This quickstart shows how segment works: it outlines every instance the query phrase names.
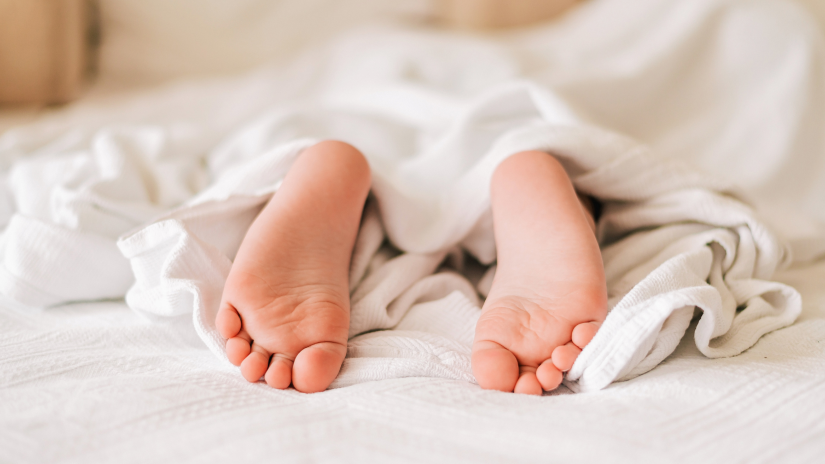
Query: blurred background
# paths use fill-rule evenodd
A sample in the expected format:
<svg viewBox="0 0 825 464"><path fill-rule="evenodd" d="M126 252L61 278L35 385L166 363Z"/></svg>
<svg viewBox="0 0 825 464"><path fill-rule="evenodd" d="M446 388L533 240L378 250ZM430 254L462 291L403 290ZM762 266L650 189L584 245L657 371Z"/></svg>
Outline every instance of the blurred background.
<svg viewBox="0 0 825 464"><path fill-rule="evenodd" d="M341 34L364 26L413 31L430 44L434 62L439 60L438 43L480 52L457 52L466 62L443 58L445 65L432 65L416 83L443 91L447 81L461 96L477 93L492 85L514 79L530 79L553 90L574 106L586 120L645 142L663 156L683 159L708 171L726 177L781 213L789 203L825 221L821 198L825 198L825 139L825 90L823 36L825 29L825 0L526 0L0 0L0 132L55 112L55 106L78 100L84 104L109 104L107 98L171 83L233 76L294 61L307 53L332 53L322 45L339 42ZM361 55L383 56L378 43L359 44Z"/></svg>
<svg viewBox="0 0 825 464"><path fill-rule="evenodd" d="M312 44L319 43L349 28L374 21L402 21L475 31L491 31L551 21L569 10L576 0L160 0L0 0L0 103L62 103L76 98L95 80L122 85L147 85L184 77L237 73L285 58ZM825 0L790 0L801 4L825 28ZM639 8L633 5L647 2L628 2L627 15L632 17ZM615 21L633 19L617 17Z"/></svg>

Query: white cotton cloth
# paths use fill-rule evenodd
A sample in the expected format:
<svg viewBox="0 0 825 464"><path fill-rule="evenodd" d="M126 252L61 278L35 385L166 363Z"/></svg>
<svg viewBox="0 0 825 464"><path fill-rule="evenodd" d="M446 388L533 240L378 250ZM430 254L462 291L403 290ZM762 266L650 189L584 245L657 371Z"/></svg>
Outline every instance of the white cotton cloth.
<svg viewBox="0 0 825 464"><path fill-rule="evenodd" d="M604 206L597 233L603 246L611 310L606 322L566 377L569 387L580 390L601 389L615 380L631 378L653 368L675 349L694 315L694 307L703 311L695 335L698 348L709 357L735 356L754 344L762 334L793 323L802 307L798 293L786 285L767 281L776 269L789 263L788 249L754 216L752 210L715 182L683 166L654 159L643 146L617 135L576 124L570 111L550 93L525 82L496 88L474 103L430 150L386 170L375 168L374 204L368 209L353 258L351 323L348 356L334 387L362 381L407 376L430 376L473 381L470 358L473 330L480 311L475 288L456 272L437 272L450 250L460 246L488 265L496 258L489 213L489 182L496 165L510 154L532 149L555 153L565 163L578 190L601 199ZM246 229L279 184L295 157L313 141L301 141L256 148L261 154L234 167L197 197L146 227L121 239L118 246L130 261L137 280L125 298L130 307L154 315L174 316L192 312L197 333L217 355L225 358L224 343L214 324L223 284ZM242 139L280 139L281 121L271 118L268 124L258 124ZM405 253L394 257L382 244L385 237ZM314 121L312 115L302 111L303 121ZM342 113L357 114L357 106Z"/></svg>
<svg viewBox="0 0 825 464"><path fill-rule="evenodd" d="M582 39L582 55L543 49L548 43L571 47L627 2L592 2L556 26L496 39L380 27L356 32L287 63L242 78L172 86L120 99L99 97L51 118L4 134L0 140L1 159L11 167L6 183L7 226L0 240L0 291L26 305L43 306L69 301L125 297L131 308L156 320L192 318L195 331L217 356L226 359L214 322L222 288L243 235L262 205L272 197L296 156L317 140L337 137L363 150L374 172L374 184L351 267L352 312L348 356L333 387L392 377L430 376L471 381L470 344L481 301L494 269L481 278L461 263L465 250L486 266L495 261L487 185L497 164L519 150L538 149L558 155L579 191L599 198L605 207L598 226L608 284L610 312L602 328L565 377L568 387L585 392L647 372L669 355L683 337L695 312L700 317L694 337L699 351L710 357L733 356L752 346L762 334L793 323L800 310L800 297L791 287L770 281L773 272L791 261L788 245L769 230L735 189L675 160L694 152L705 168L716 162L719 171L765 197L756 187L791 183L765 174L772 165L787 175L811 154L796 147L824 147L822 135L807 130L825 114L821 89L805 86L825 65L821 39L789 20L800 14L782 2L762 2L759 7L720 0L681 5L644 0L630 6L657 5L652 13L602 31L613 42L598 44ZM762 78L778 69L762 57L730 63L715 59L742 30L777 44L765 53L792 52L798 66L785 69L781 87ZM696 58L707 59L709 82L685 86L672 71ZM815 198L820 162L784 199ZM764 121L747 115L754 109L777 109L795 117ZM666 89L678 91L678 101L692 103L676 109L664 96ZM651 39L637 43L634 32L644 20ZM639 136L648 146L604 127ZM743 92L728 92L728 85L737 79ZM721 120L732 124L728 131L717 131ZM742 157L756 153L763 164ZM766 17L779 25L765 28ZM816 104L802 105L801 95Z"/></svg>

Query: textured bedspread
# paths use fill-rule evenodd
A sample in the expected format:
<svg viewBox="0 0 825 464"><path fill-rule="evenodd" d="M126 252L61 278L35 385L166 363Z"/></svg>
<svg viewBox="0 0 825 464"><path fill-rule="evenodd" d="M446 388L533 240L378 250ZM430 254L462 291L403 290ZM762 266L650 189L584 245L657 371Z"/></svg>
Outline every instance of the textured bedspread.
<svg viewBox="0 0 825 464"><path fill-rule="evenodd" d="M155 326L141 320L120 302L86 304L36 311L11 309L5 304L0 315L0 463L175 462L190 463L255 462L635 462L792 463L819 462L825 450L825 289L825 266L784 272L780 280L799 288L806 304L797 324L764 336L752 349L734 358L708 359L699 353L689 336L660 367L631 381L615 383L601 392L571 394L566 388L540 398L485 391L470 382L425 378L410 378L370 382L310 395L245 382L233 369L226 369L200 341L169 325Z"/></svg>

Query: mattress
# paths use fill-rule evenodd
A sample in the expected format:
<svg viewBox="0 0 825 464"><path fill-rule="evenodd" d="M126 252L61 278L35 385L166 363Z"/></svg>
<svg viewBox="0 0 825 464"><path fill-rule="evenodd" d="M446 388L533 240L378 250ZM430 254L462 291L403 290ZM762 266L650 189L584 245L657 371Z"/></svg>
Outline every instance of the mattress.
<svg viewBox="0 0 825 464"><path fill-rule="evenodd" d="M778 279L799 288L805 305L797 324L764 336L754 347L738 357L710 360L699 353L689 336L661 366L631 381L616 383L599 392L573 394L564 388L539 398L481 390L475 383L427 378L408 378L371 382L314 394L275 390L262 383L251 384L220 363L189 330L146 322L120 302L83 303L34 311L5 302L0 315L0 462L190 462L205 463L233 461L324 462L818 462L825 450L825 269L825 264L785 271Z"/></svg>

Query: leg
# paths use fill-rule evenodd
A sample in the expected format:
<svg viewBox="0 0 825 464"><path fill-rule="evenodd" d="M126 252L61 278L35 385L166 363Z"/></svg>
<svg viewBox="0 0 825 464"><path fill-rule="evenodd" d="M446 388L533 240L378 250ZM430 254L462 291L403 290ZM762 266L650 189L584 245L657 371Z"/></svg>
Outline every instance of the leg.
<svg viewBox="0 0 825 464"><path fill-rule="evenodd" d="M320 143L304 151L294 163L280 188L256 219L245 236L227 280L216 322L219 331L226 340L227 355L249 382L257 382L262 375L271 387L282 389L292 386L303 392L324 391L337 375L345 355L349 320L348 270L362 211L370 186L369 166L361 153L345 143L329 141Z"/></svg>
<svg viewBox="0 0 825 464"><path fill-rule="evenodd" d="M570 180L559 162L547 153L533 151L515 154L503 162L493 175L491 195L498 266L495 278L476 329L472 360L474 374L482 388L536 394L557 388L562 379L562 372L570 368L583 347L591 340L606 315L607 302L605 276L599 248L595 238L590 213L578 198Z"/></svg>

